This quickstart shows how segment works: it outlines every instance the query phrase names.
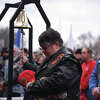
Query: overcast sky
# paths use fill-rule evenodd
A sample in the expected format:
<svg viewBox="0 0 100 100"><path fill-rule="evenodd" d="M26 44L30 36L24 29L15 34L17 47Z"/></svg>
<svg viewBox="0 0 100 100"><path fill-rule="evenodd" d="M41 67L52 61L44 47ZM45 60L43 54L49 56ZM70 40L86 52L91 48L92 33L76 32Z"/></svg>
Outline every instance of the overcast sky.
<svg viewBox="0 0 100 100"><path fill-rule="evenodd" d="M70 25L72 25L72 32L74 41L76 40L78 36L83 33L91 32L96 35L93 35L96 36L99 34L100 34L100 10L100 0L41 0L41 4L43 8L51 23L51 27L57 30L61 33L62 36L64 41L67 41L69 37L70 29ZM28 16L32 23L33 27L33 44L34 42L33 46L35 46L32 48L38 48L38 42L37 42L39 34L45 30L45 24L35 5L34 4L30 4L25 6L25 10ZM5 26L9 25L9 21L11 18L16 9L10 9L0 23L1 26L5 27ZM10 3L15 3L17 1L21 1L19 0L0 0L0 14L2 10L3 10L5 2Z"/></svg>

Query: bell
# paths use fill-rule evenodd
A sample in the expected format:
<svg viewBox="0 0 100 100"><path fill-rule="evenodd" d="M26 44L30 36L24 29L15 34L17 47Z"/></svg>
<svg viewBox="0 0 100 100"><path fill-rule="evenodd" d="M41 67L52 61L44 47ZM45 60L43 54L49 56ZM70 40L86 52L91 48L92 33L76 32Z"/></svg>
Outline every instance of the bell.
<svg viewBox="0 0 100 100"><path fill-rule="evenodd" d="M24 10L22 10L16 19L14 25L15 28L31 28L31 26L29 25L27 16Z"/></svg>

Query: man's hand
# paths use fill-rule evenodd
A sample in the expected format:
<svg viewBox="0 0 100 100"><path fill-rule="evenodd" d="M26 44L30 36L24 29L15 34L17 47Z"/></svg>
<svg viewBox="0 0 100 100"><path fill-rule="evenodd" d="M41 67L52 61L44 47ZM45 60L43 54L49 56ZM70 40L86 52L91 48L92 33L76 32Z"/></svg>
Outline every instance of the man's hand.
<svg viewBox="0 0 100 100"><path fill-rule="evenodd" d="M93 89L92 94L95 98L97 100L99 100L100 98L100 90L99 92L100 88L100 87L97 87Z"/></svg>
<svg viewBox="0 0 100 100"><path fill-rule="evenodd" d="M28 89L33 82L28 82L26 85L26 89Z"/></svg>
<svg viewBox="0 0 100 100"><path fill-rule="evenodd" d="M29 92L32 86L33 82L28 82L26 85L25 89L27 89L25 90Z"/></svg>

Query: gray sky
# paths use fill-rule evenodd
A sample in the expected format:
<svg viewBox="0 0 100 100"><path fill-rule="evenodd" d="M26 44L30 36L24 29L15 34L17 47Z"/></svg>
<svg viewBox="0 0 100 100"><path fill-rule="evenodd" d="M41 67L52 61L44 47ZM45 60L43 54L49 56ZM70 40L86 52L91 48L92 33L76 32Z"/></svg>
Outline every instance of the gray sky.
<svg viewBox="0 0 100 100"><path fill-rule="evenodd" d="M90 32L94 33L94 36L98 36L96 35L100 34L100 15L99 11L100 9L100 0L41 0L41 4L43 8L51 23L51 27L57 30L61 33L62 36L64 41L67 41L69 37L70 29L70 25L72 25L72 32L74 41L76 41L77 37L82 33L85 33ZM38 48L38 42L37 42L39 34L45 30L45 24L38 11L34 4L30 4L25 6L25 10L28 16L32 23L33 27L33 38L34 48ZM16 9L10 9L0 23L0 25L5 27L5 26L9 25L9 18L10 20L13 13L14 13ZM11 3L15 3L17 1L21 1L19 0L0 0L0 14L4 6L5 2ZM26 35L25 39L27 37Z"/></svg>

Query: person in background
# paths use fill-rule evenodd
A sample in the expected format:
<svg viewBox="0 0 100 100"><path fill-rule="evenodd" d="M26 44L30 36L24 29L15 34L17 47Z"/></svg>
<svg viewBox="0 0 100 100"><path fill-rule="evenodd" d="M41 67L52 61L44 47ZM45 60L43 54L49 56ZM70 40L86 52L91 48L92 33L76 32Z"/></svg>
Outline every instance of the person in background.
<svg viewBox="0 0 100 100"><path fill-rule="evenodd" d="M21 59L18 61L19 66L23 66L24 62L24 60L27 61L29 57L29 52L27 48L21 48L20 52L19 53L19 57L17 57Z"/></svg>
<svg viewBox="0 0 100 100"><path fill-rule="evenodd" d="M74 54L77 59L78 59L81 64L82 64L82 60L81 53L82 49L80 48L79 48L75 50Z"/></svg>
<svg viewBox="0 0 100 100"><path fill-rule="evenodd" d="M20 56L23 55L27 57L28 59L29 53L29 52L27 48L22 48L20 51Z"/></svg>
<svg viewBox="0 0 100 100"><path fill-rule="evenodd" d="M2 50L0 53L0 71L3 67L3 61Z"/></svg>
<svg viewBox="0 0 100 100"><path fill-rule="evenodd" d="M92 92L92 94L95 98L95 100L100 100L100 56L97 61L96 65L90 77L89 83L89 87Z"/></svg>
<svg viewBox="0 0 100 100"><path fill-rule="evenodd" d="M24 88L19 84L17 79L19 74L20 72L21 74L22 69L19 65L18 62L20 61L19 54L19 50L18 52L16 48L15 47L13 52L14 52L13 68L13 74L12 87L12 97L17 97L24 96ZM4 97L7 97L8 93L8 67L7 65L6 70L4 70L4 82L2 84L4 88L5 92L4 93ZM8 63L7 62L7 64L8 64Z"/></svg>
<svg viewBox="0 0 100 100"><path fill-rule="evenodd" d="M0 53L0 97L2 97L3 93L3 88L1 83L3 82L4 78L3 79L4 75L2 68L3 70L3 57L1 51Z"/></svg>
<svg viewBox="0 0 100 100"><path fill-rule="evenodd" d="M37 64L38 66L42 64L45 58L45 56L42 52L37 60Z"/></svg>
<svg viewBox="0 0 100 100"><path fill-rule="evenodd" d="M34 99L37 100L79 100L79 95L80 91L79 86L80 86L81 70L80 64L76 58L71 53L67 51L65 47L63 47L63 41L61 37L59 32L55 31L54 29L48 28L47 30L42 33L39 37L39 43L42 49L42 52L45 54L46 58L42 64L40 66L36 73L36 78L35 82L28 82L26 85L26 93L28 93L33 96ZM28 100L26 99L24 98L24 100Z"/></svg>
<svg viewBox="0 0 100 100"><path fill-rule="evenodd" d="M40 51L38 50L36 51L34 51L33 56L33 60L37 62L37 58L38 59L40 55Z"/></svg>
<svg viewBox="0 0 100 100"><path fill-rule="evenodd" d="M83 48L82 51L82 61L83 59L82 68L82 74L80 84L80 94L81 92L80 100L82 100L83 97L85 99L83 100L88 100L86 99L90 100L94 100L94 97L92 95L90 90L89 89L89 79L92 72L96 64L96 62L93 58L92 60L92 50L89 48Z"/></svg>
<svg viewBox="0 0 100 100"><path fill-rule="evenodd" d="M45 57L43 53L42 54L42 49L39 50L35 51L34 50L33 57L33 63L37 63L35 64L40 65L41 62L42 64L42 60L43 61Z"/></svg>
<svg viewBox="0 0 100 100"><path fill-rule="evenodd" d="M0 96L3 97L7 94L5 87L3 86L3 82L6 80L8 80L8 48L4 47L6 48L2 48L1 55L2 62L1 63L2 66L0 70L0 78L1 76L0 83Z"/></svg>
<svg viewBox="0 0 100 100"><path fill-rule="evenodd" d="M33 54L33 59L31 64L28 60L29 59L24 59L27 57L23 56L23 69L26 70L31 70L36 71L40 65L44 60L45 58L44 54L40 51L35 51Z"/></svg>

